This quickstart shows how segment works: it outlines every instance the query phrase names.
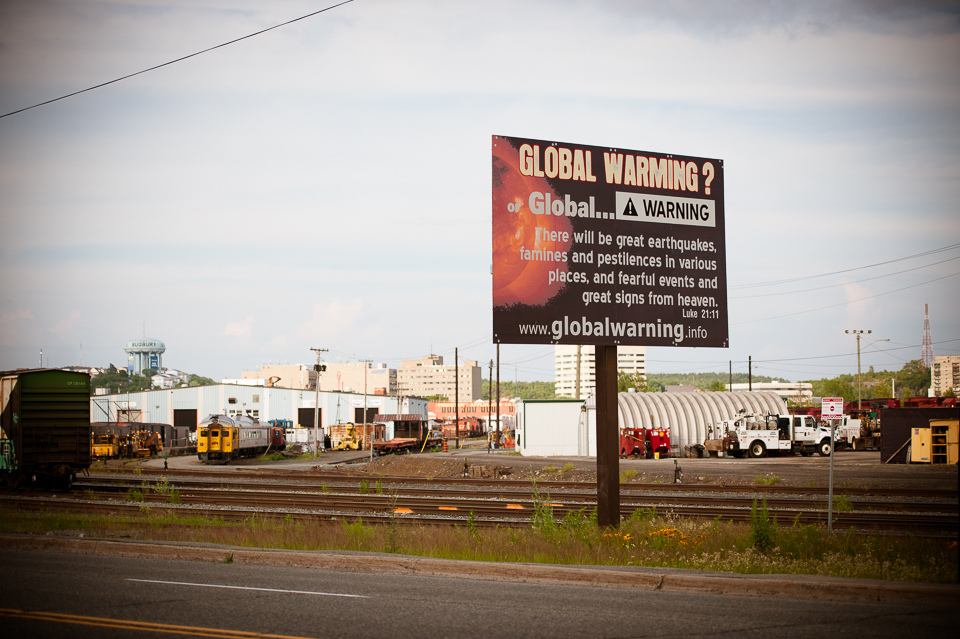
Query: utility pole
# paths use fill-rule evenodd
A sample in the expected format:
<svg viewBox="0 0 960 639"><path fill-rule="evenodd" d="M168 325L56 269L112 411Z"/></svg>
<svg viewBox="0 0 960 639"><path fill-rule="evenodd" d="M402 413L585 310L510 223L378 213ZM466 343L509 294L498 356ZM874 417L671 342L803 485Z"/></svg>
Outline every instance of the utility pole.
<svg viewBox="0 0 960 639"><path fill-rule="evenodd" d="M867 330L865 331L857 329L853 329L849 330L845 330L845 333L855 335L857 342L857 352L858 374L858 411L860 411L862 402L861 367L860 345L861 335L865 333L868 334L872 333L872 330Z"/></svg>
<svg viewBox="0 0 960 639"><path fill-rule="evenodd" d="M752 356L748 356L748 390L752 392Z"/></svg>
<svg viewBox="0 0 960 639"><path fill-rule="evenodd" d="M575 399L580 399L580 387L581 365L581 345L577 345L576 366L575 393Z"/></svg>
<svg viewBox="0 0 960 639"><path fill-rule="evenodd" d="M500 345L498 341L496 348L497 372L496 390L497 396L496 395L497 417L497 441L500 442L501 428L501 421L500 408L501 404L500 387Z"/></svg>
<svg viewBox="0 0 960 639"><path fill-rule="evenodd" d="M319 425L319 402L320 380L321 372L325 371L326 366L321 364L321 353L330 350L325 348L310 348L317 353L317 363L315 367L316 378L315 383L315 412L314 416L315 436L315 457L319 456L320 448L320 440L318 439Z"/></svg>
<svg viewBox="0 0 960 639"><path fill-rule="evenodd" d="M489 429L489 423L493 416L492 406L493 396L493 359L491 359L489 363L488 384L488 404L487 423L488 427L487 430L490 431L487 435L489 443L493 437L492 429ZM488 450L490 447L488 442Z"/></svg>
<svg viewBox="0 0 960 639"><path fill-rule="evenodd" d="M729 382L727 390L732 392L732 383L733 385L732 378L732 360L729 360Z"/></svg>
<svg viewBox="0 0 960 639"><path fill-rule="evenodd" d="M455 430L455 439L457 448L459 448L460 439L459 418L459 375L458 352L458 348L455 346L455 417L456 421Z"/></svg>
<svg viewBox="0 0 960 639"><path fill-rule="evenodd" d="M360 361L363 363L364 381L364 398L363 421L363 430L365 439L367 439L367 422L368 418L367 413L367 390L368 364L373 360L365 359ZM373 433L371 428L371 432L369 436L370 456L370 461L373 462Z"/></svg>

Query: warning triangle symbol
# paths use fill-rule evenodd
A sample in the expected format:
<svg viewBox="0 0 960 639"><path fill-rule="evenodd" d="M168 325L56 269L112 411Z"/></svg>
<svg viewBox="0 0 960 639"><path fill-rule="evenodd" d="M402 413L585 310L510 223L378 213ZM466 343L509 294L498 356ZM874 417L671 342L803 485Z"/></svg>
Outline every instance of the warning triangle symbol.
<svg viewBox="0 0 960 639"><path fill-rule="evenodd" d="M631 198L629 198L627 204L622 214L622 215L626 216L630 216L637 217L638 213Z"/></svg>

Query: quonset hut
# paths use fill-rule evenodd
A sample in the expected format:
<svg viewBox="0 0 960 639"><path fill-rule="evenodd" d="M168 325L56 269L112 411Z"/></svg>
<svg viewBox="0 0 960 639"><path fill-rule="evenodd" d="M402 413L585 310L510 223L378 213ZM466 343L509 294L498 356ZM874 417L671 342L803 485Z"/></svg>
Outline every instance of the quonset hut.
<svg viewBox="0 0 960 639"><path fill-rule="evenodd" d="M707 427L723 420L734 418L739 412L767 414L787 414L786 402L775 392L769 391L742 392L618 393L618 417L620 426L626 428L640 427L661 429L669 427L671 442L671 455L682 456L685 447L703 443L707 434Z"/></svg>
<svg viewBox="0 0 960 639"><path fill-rule="evenodd" d="M708 426L734 417L740 412L768 414L787 414L785 401L776 393L771 391L742 392L618 393L618 419L620 428L645 428L668 429L670 433L672 456L682 456L687 446L702 444L706 438ZM520 400L517 404L517 448L523 455L546 456L596 456L596 420L595 401L593 397L583 402L572 400Z"/></svg>

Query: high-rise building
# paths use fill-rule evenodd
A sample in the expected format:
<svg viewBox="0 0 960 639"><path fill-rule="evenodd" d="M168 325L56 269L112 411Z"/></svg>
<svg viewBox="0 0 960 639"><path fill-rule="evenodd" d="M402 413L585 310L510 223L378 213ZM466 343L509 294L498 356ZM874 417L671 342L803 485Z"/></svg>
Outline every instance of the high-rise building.
<svg viewBox="0 0 960 639"><path fill-rule="evenodd" d="M933 396L942 396L948 389L952 389L956 394L960 385L960 356L936 356L931 367L931 391Z"/></svg>
<svg viewBox="0 0 960 639"><path fill-rule="evenodd" d="M577 345L555 345L555 365L556 395L567 397L576 397L577 365ZM617 346L617 370L632 375L639 374L645 377L645 346ZM580 346L580 398L586 398L594 394L596 389L595 372L595 351L592 345Z"/></svg>
<svg viewBox="0 0 960 639"><path fill-rule="evenodd" d="M450 401L472 402L480 399L482 390L481 370L476 360L461 360L457 366L444 366L442 356L430 355L417 360L402 360L396 376L399 393L405 396L417 396L421 397L444 396Z"/></svg>

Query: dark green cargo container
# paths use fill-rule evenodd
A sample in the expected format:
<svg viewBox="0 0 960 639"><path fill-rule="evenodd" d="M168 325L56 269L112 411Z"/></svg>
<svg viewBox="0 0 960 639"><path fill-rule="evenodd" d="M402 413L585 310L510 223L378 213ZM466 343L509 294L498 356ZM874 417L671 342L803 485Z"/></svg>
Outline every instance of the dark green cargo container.
<svg viewBox="0 0 960 639"><path fill-rule="evenodd" d="M90 466L90 379L88 374L52 369L33 369L0 373L0 398L2 409L0 439L12 443L13 461L5 463L12 468L2 469L9 483L22 483L36 480L56 483L62 487L69 487L78 471Z"/></svg>

